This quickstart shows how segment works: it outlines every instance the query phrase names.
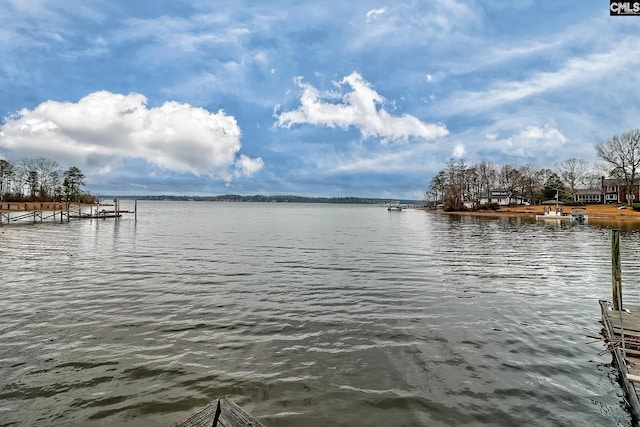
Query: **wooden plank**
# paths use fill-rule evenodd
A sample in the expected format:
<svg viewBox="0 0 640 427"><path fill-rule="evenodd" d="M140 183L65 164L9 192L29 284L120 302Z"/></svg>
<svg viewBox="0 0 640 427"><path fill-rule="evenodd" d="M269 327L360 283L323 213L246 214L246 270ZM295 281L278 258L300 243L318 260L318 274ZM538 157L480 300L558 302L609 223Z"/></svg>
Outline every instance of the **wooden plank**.
<svg viewBox="0 0 640 427"><path fill-rule="evenodd" d="M622 326L625 330L640 332L640 320L638 323L626 321L622 323L613 319L612 318L612 322L611 322L614 327L619 328Z"/></svg>
<svg viewBox="0 0 640 427"><path fill-rule="evenodd" d="M625 353L634 357L635 359L635 356L639 356L637 357L640 358L640 351L631 349L625 349Z"/></svg>
<svg viewBox="0 0 640 427"><path fill-rule="evenodd" d="M213 401L197 412L192 415L187 419L175 425L174 427L264 427L263 424L253 418L231 400L221 398ZM218 411L218 417L215 416Z"/></svg>
<svg viewBox="0 0 640 427"><path fill-rule="evenodd" d="M621 332L624 332L624 336L627 337L631 338L635 341L640 339L640 332L629 329L626 328L622 329L618 327L613 327L613 331L614 331L616 336L620 337L621 336Z"/></svg>
<svg viewBox="0 0 640 427"><path fill-rule="evenodd" d="M610 309L610 318L619 318L622 313L622 318L627 317L633 317L637 318L640 317L640 307L631 305L625 304L621 313L618 310Z"/></svg>
<svg viewBox="0 0 640 427"><path fill-rule="evenodd" d="M637 366L635 367L628 367L627 371L627 375L632 374L630 375L634 375L640 377L640 370Z"/></svg>
<svg viewBox="0 0 640 427"><path fill-rule="evenodd" d="M212 426L217 406L217 400L208 404L203 408L197 412L193 414L185 420L174 425L174 427L199 427Z"/></svg>
<svg viewBox="0 0 640 427"><path fill-rule="evenodd" d="M241 426L264 427L264 425L253 418L232 401L225 399L221 399L221 419L226 427L235 426Z"/></svg>
<svg viewBox="0 0 640 427"><path fill-rule="evenodd" d="M616 311L611 311L610 316L611 320L620 323L620 316L622 319L622 324L640 324L640 314L622 312L622 316Z"/></svg>

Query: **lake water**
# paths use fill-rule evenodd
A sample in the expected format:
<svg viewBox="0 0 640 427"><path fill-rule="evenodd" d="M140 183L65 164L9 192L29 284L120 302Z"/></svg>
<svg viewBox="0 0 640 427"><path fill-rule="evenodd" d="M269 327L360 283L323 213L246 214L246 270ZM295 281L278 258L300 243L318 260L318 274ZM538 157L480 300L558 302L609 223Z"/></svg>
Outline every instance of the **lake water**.
<svg viewBox="0 0 640 427"><path fill-rule="evenodd" d="M606 426L631 424L610 354L600 354L605 347L587 336L601 335L598 299L611 299L610 229L599 226L552 226L511 218L493 219L439 215L421 211L389 212L382 207L348 205L139 202L138 219L72 221L64 224L13 225L0 227L0 425L171 426L219 395L229 397L268 426L444 426L457 425ZM627 301L640 300L636 279L639 274L640 241L637 229L622 232L623 284Z"/></svg>

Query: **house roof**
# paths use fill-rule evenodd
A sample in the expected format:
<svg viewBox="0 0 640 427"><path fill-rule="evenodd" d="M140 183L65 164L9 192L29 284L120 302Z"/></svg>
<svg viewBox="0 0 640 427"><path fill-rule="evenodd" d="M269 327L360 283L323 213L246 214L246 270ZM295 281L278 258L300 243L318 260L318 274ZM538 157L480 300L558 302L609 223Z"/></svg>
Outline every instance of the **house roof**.
<svg viewBox="0 0 640 427"><path fill-rule="evenodd" d="M611 186L616 185L624 185L622 181L618 179L614 178L606 178L602 180L604 186L605 185ZM640 185L640 177L634 179L634 184L636 185Z"/></svg>
<svg viewBox="0 0 640 427"><path fill-rule="evenodd" d="M578 189L574 192L577 194L588 195L594 194L601 195L602 193L602 189L600 188L596 188L592 189Z"/></svg>

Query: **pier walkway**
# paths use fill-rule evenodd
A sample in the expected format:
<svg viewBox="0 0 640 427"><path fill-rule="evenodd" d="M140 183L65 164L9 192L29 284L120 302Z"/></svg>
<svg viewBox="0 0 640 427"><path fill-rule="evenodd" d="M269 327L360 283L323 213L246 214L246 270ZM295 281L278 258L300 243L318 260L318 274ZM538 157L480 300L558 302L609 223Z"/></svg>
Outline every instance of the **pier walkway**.
<svg viewBox="0 0 640 427"><path fill-rule="evenodd" d="M174 427L264 427L264 425L249 415L241 408L233 402L224 398L220 398L214 400L199 411L190 416L189 418L175 425Z"/></svg>
<svg viewBox="0 0 640 427"><path fill-rule="evenodd" d="M42 222L46 220L50 220L62 222L66 219L68 222L71 210L79 211L80 207L75 207L80 205L63 202L0 202L0 226L11 223Z"/></svg>
<svg viewBox="0 0 640 427"><path fill-rule="evenodd" d="M95 203L97 204L85 204L66 202L0 202L0 226L15 223L32 223L48 221L51 222L68 222L72 219L95 219L120 218L123 213L128 213L133 214L137 220L137 200L134 200L134 210L126 210L120 209L120 201L115 199L113 204Z"/></svg>
<svg viewBox="0 0 640 427"><path fill-rule="evenodd" d="M613 354L620 376L620 380L626 393L630 408L635 420L640 420L640 404L638 398L640 390L640 306L624 305L621 311L616 310L610 302L600 300L606 341Z"/></svg>

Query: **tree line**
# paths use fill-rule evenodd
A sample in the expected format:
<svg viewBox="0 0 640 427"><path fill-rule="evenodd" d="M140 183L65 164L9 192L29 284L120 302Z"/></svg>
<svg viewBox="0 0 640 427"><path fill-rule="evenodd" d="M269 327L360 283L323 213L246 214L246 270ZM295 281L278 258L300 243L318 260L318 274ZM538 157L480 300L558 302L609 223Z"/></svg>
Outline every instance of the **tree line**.
<svg viewBox="0 0 640 427"><path fill-rule="evenodd" d="M94 197L83 191L85 177L79 168L73 166L64 171L60 167L56 161L44 158L22 159L14 163L0 158L0 201L16 202L29 201L49 202L56 201L93 202Z"/></svg>
<svg viewBox="0 0 640 427"><path fill-rule="evenodd" d="M637 183L640 166L640 129L635 129L612 137L594 146L597 155L605 163L592 165L581 159L573 158L556 163L552 168L545 168L530 164L517 167L506 165L499 166L489 161L482 161L476 164L468 164L463 160L450 159L445 167L434 176L429 185L426 194L427 201L443 204L446 210L463 210L466 204L472 204L478 208L483 199L489 200L492 191L498 189L510 198L521 203L524 199L533 204L557 197L571 202L579 189L595 189L601 187L601 179L604 175L615 179L627 189L626 194L633 194L631 187Z"/></svg>

